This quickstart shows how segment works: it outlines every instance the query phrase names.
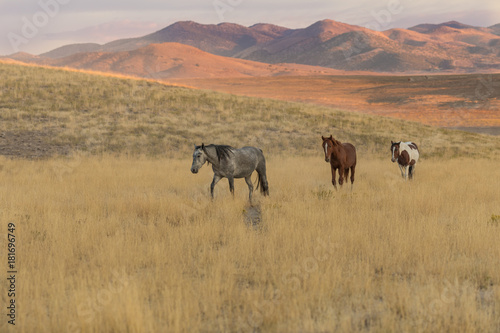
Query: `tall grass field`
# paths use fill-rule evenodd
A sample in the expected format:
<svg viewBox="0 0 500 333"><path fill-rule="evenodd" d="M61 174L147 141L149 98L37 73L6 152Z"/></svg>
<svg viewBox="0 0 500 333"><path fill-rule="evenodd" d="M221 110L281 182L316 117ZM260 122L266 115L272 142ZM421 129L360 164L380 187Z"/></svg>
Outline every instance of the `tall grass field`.
<svg viewBox="0 0 500 333"><path fill-rule="evenodd" d="M0 63L0 183L1 309L0 332L500 332L500 138L441 129L404 121L361 115L311 105L241 97L163 85L152 82ZM266 157L270 196L265 198L255 191L253 205L248 204L248 189L244 180L235 180L235 197L231 197L226 179L216 186L215 199L210 199L211 166L204 166L196 176L190 172L193 145L202 143L261 146ZM331 185L330 167L321 148L321 135L330 135L358 146L358 166L353 191L348 185L336 192ZM389 155L390 140L414 140L422 151L413 181L404 181ZM9 303L8 234L16 235L15 326L8 323Z"/></svg>
<svg viewBox="0 0 500 333"><path fill-rule="evenodd" d="M360 159L356 182L352 192L346 187L336 192L330 184L329 165L318 157L269 158L268 167L271 195L265 198L256 194L253 208L247 203L247 186L243 180L236 181L235 198L231 197L226 180L217 184L214 202L209 199L208 188L212 174L205 166L197 176L190 173L190 160L111 157L40 161L2 160L0 195L2 232L6 232L7 223L15 223L18 249L18 315L15 330L21 332L417 332L497 332L499 328L500 275L499 168L483 167L498 161L463 159L452 161L427 160L418 165L414 182L403 182L396 166L387 159ZM1 321L2 331L8 326L5 318ZM7 239L2 235L2 251Z"/></svg>

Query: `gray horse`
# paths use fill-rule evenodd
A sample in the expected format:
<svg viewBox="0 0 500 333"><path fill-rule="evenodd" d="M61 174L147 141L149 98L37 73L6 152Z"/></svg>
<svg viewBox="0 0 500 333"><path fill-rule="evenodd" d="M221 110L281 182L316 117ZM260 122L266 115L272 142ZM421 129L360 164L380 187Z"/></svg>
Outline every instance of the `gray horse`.
<svg viewBox="0 0 500 333"><path fill-rule="evenodd" d="M234 178L244 178L249 188L249 200L252 200L253 185L250 177L255 169L258 174L258 178L257 189L260 185L261 192L264 196L269 195L269 191L266 173L266 162L262 150L254 147L245 147L238 149L225 145L217 145L211 144L206 146L203 144L200 146L195 146L193 154L193 162L191 168L191 173L197 174L199 170L206 162L211 163L214 174L210 189L212 198L215 185L225 176L229 182L230 191L234 196Z"/></svg>

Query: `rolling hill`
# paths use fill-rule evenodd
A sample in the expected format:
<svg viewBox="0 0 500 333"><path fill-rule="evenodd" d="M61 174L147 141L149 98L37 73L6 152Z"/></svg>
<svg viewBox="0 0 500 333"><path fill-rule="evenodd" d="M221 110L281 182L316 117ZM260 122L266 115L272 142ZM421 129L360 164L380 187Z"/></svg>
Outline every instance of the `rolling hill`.
<svg viewBox="0 0 500 333"><path fill-rule="evenodd" d="M500 29L497 25L486 28L469 26L455 21L446 22L441 24L423 24L407 29L392 29L381 32L330 20L322 20L302 29L290 29L270 24L258 24L248 27L230 23L223 23L215 25L205 25L193 22L178 22L154 33L142 37L118 40L102 45L92 43L68 45L40 55L41 58L56 59L61 63L69 56L79 53L106 53L132 51L152 44L171 43L185 44L215 55L238 58L272 64L279 63L293 63L353 71L394 72L461 72L494 71L500 70Z"/></svg>
<svg viewBox="0 0 500 333"><path fill-rule="evenodd" d="M279 38L272 43L250 53L245 53L245 58L266 62L289 62L321 66L349 70L358 70L379 72L444 71L470 71L492 69L500 70L500 38L487 29L480 29L457 26L455 22L445 23L434 30L423 33L414 30L396 29L379 32L352 26L348 29L331 29L336 26L334 21L322 21L302 31L299 38L291 39L291 35Z"/></svg>
<svg viewBox="0 0 500 333"><path fill-rule="evenodd" d="M245 27L237 24L227 23L223 23L215 25L205 25L190 21L177 22L165 28L153 33L142 37L116 40L103 45L93 44L76 44L64 46L43 54L40 56L52 58L57 58L64 57L79 52L109 52L128 51L143 47L153 43L170 43L174 42L192 46L213 54L225 56L232 56L245 49L254 45L267 43L284 34L289 29L269 24L259 24L249 27Z"/></svg>
<svg viewBox="0 0 500 333"><path fill-rule="evenodd" d="M289 75L300 75L337 74L342 73L335 69L295 64L269 64L253 61L220 56L208 53L194 47L177 43L163 43L161 44L153 44L130 51L78 53L67 57L54 59L40 58L33 58L34 62L41 64L62 67L120 73L134 76L158 79L181 78L242 77L259 77ZM31 61L24 54L19 60Z"/></svg>
<svg viewBox="0 0 500 333"><path fill-rule="evenodd" d="M453 75L336 75L281 77L221 78L193 79L177 79L168 81L188 86L240 95L311 103L345 110L420 122L424 124L449 128L462 128L467 130L500 135L500 118L498 112L500 105L500 74L455 74Z"/></svg>
<svg viewBox="0 0 500 333"><path fill-rule="evenodd" d="M362 155L387 156L388 141L411 137L425 147L422 157L441 156L486 156L497 155L500 149L500 138L444 129L401 120L350 112L309 104L239 96L172 86L146 80L120 78L67 70L5 63L0 62L0 74L3 79L0 83L0 155L36 158L70 154L74 152L161 156L185 156L191 152L193 143L227 143L235 146L255 145L272 154L310 155L318 153L321 134L333 134L341 140L354 143Z"/></svg>

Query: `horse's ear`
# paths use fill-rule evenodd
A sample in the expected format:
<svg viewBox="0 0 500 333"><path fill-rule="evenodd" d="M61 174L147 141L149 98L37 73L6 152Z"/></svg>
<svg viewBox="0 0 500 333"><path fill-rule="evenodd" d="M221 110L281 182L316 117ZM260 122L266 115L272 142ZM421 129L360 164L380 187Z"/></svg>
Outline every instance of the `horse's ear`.
<svg viewBox="0 0 500 333"><path fill-rule="evenodd" d="M395 144L394 143L391 139L391 145Z"/></svg>
<svg viewBox="0 0 500 333"><path fill-rule="evenodd" d="M326 139L323 135L322 138L323 141Z"/></svg>
<svg viewBox="0 0 500 333"><path fill-rule="evenodd" d="M333 136L331 134L329 138L330 139L333 141Z"/></svg>
<svg viewBox="0 0 500 333"><path fill-rule="evenodd" d="M201 149L204 150L205 150L204 142L203 144L202 142Z"/></svg>

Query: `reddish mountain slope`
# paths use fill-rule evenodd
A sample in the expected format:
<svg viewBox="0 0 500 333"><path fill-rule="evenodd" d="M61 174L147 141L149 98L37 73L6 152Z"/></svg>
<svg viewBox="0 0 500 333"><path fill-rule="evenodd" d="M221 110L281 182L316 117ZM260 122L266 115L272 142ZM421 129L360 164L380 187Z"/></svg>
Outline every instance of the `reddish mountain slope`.
<svg viewBox="0 0 500 333"><path fill-rule="evenodd" d="M178 22L145 37L118 40L101 46L94 44L82 44L68 45L40 56L51 58L62 58L81 52L119 52L135 50L154 43L174 42L192 46L209 53L272 64L279 63L291 63L327 67L342 70L385 72L445 71L458 72L500 71L500 29L498 25L487 28L475 27L453 21L440 24L423 24L407 29L393 29L382 32L375 31L330 20L322 20L302 29L290 29L269 24L259 24L249 27L228 23L213 25L205 25L192 22Z"/></svg>
<svg viewBox="0 0 500 333"><path fill-rule="evenodd" d="M337 70L311 66L284 64L273 65L246 60L219 56L205 52L193 47L177 43L163 43L161 44L151 44L145 47L130 51L114 52L103 52L81 53L60 59L48 59L36 62L46 65L61 66L81 69L120 73L124 74L157 79L174 78L198 78L221 77L238 77L292 75L339 74Z"/></svg>
<svg viewBox="0 0 500 333"><path fill-rule="evenodd" d="M173 24L163 29L156 32L139 38L121 39L108 43L96 48L94 44L89 44L86 50L81 48L78 52L105 52L128 51L143 47L153 43L175 42L193 46L207 52L218 55L231 56L245 49L254 45L268 42L280 36L289 29L269 24L258 24L251 27L245 27L237 24L227 23L223 23L215 25L205 25L190 21L181 21ZM53 58L68 56L75 53L73 49L65 46L43 54L41 56Z"/></svg>

